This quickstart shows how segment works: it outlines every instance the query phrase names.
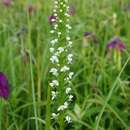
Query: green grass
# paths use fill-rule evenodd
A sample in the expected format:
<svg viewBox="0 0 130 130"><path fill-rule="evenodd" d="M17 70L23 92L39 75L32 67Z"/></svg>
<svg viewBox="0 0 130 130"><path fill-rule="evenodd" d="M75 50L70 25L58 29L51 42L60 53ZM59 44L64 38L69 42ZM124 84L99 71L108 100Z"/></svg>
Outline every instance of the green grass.
<svg viewBox="0 0 130 130"><path fill-rule="evenodd" d="M68 112L73 117L73 123L65 128L65 130L130 130L130 56L130 17L129 19L130 10L126 12L122 9L129 3L129 0L73 0L69 3L74 5L76 9L75 15L70 17L73 28L71 32L73 43L74 64L72 65L72 69L75 73L72 82L72 86L75 100ZM50 26L47 18L51 15L51 13L53 6L52 0L39 0L32 2L36 8L36 12L29 18L26 7L27 8L29 1L21 1L15 0L12 6L6 7L1 4L0 5L0 71L6 73L10 84L10 97L6 103L7 113L6 117L8 121L5 125L7 130L47 130L49 126L45 127L46 121L49 125L49 119L46 119L46 107L49 111L51 107L47 104L50 102L47 90L49 79L48 71L50 67L49 55L49 42L51 38L50 33ZM118 68L118 63L113 61L113 54L110 58L106 52L106 47L109 40L115 36L119 36L126 45L126 49L121 56L121 68ZM84 42L84 32L91 32L95 34L98 40L98 45L96 45L91 41L88 43ZM24 28L28 30L21 34L19 38L15 35ZM113 24L113 14L117 13L116 25ZM22 53L26 49L30 54L27 56ZM88 44L88 48L84 46ZM60 130L59 128L55 128L56 130ZM25 60L27 63L23 64Z"/></svg>

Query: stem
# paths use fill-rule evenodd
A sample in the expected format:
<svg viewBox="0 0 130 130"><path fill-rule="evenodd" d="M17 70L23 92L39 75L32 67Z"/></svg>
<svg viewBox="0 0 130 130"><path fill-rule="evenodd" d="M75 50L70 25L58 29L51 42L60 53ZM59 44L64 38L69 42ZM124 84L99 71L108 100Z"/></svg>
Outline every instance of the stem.
<svg viewBox="0 0 130 130"><path fill-rule="evenodd" d="M122 69L121 68L121 53L122 52L118 51L118 62L117 60L118 66L118 70Z"/></svg>
<svg viewBox="0 0 130 130"><path fill-rule="evenodd" d="M3 127L5 127L2 129L7 130L8 126L8 107L6 103L4 106L4 111L3 109L4 113L4 117L3 115L4 119L4 123Z"/></svg>
<svg viewBox="0 0 130 130"><path fill-rule="evenodd" d="M3 102L1 98L0 101L0 130L2 130L2 121L3 117L2 119L3 115Z"/></svg>
<svg viewBox="0 0 130 130"><path fill-rule="evenodd" d="M51 122L50 117L51 119L51 98L50 97L51 93L51 89L48 85L47 99L46 108L46 126L45 130L49 130L50 128Z"/></svg>
<svg viewBox="0 0 130 130"><path fill-rule="evenodd" d="M15 72L13 59L14 59L13 53L13 49L11 44L8 45L10 45L9 48L10 46L9 54L11 61L10 59L11 72L12 80L12 84L15 88L16 84L16 79Z"/></svg>
<svg viewBox="0 0 130 130"><path fill-rule="evenodd" d="M58 102L60 103L57 105L60 105L64 103L65 97L64 93L65 89L64 91L64 85L62 85L63 82L64 84L64 78L61 76L59 80L61 84L61 87L60 85L58 89L58 90L60 93L60 97ZM63 111L60 115L59 120L59 122L60 130L64 130L64 113ZM62 63L61 62L61 64L62 64Z"/></svg>
<svg viewBox="0 0 130 130"><path fill-rule="evenodd" d="M37 91L38 97L38 104L39 102L38 109L38 115L40 118L41 112L41 107L40 109L41 105L40 107L41 99L41 81L39 76L38 83L38 93ZM41 128L41 122L39 125L39 128Z"/></svg>
<svg viewBox="0 0 130 130"><path fill-rule="evenodd" d="M11 45L8 41L9 47L9 56L11 60L10 61L11 70L12 84L15 88L16 84L16 80L17 82L15 74L14 62L13 49L12 43ZM9 15L9 19L13 26L14 21L11 14Z"/></svg>
<svg viewBox="0 0 130 130"><path fill-rule="evenodd" d="M60 128L60 130L64 130L64 116L63 115L65 114L62 114L60 118L60 124L59 122Z"/></svg>
<svg viewBox="0 0 130 130"><path fill-rule="evenodd" d="M34 77L33 73L33 69L32 56L31 52L32 48L31 43L31 22L29 17L29 13L28 16L28 25L29 29L28 36L28 40L30 52L29 54L30 66L30 71L31 81L32 93L33 107L34 111L35 123L36 130L39 130L38 123L38 122L37 118L38 120L37 109L36 101L35 92Z"/></svg>
<svg viewBox="0 0 130 130"><path fill-rule="evenodd" d="M41 63L40 56L40 50L39 52L40 48L40 44L38 43L40 43L40 39L39 32L37 32L38 36L37 34L37 48L36 46L37 52L37 61L36 59L37 63L37 77L38 77L37 81L38 79L37 84L37 93L38 107L38 117L41 118L41 69L40 71L41 67L40 69L41 65L40 61ZM42 129L42 125L39 121L39 129ZM44 94L42 91L42 96Z"/></svg>

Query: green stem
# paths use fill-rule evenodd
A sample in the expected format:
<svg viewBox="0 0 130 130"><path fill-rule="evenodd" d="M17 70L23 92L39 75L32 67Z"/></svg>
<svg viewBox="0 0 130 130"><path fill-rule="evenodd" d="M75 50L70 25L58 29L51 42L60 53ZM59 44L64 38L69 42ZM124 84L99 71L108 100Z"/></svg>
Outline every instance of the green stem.
<svg viewBox="0 0 130 130"><path fill-rule="evenodd" d="M8 44L9 44L9 56L11 60L10 60L10 66L11 66L11 69L10 69L11 70L12 84L15 87L16 86L16 81L18 81L16 80L16 76L15 76L15 68L14 68L14 56L13 56L13 47L12 44L10 44L10 41L8 41ZM9 14L9 19L11 24L13 25L14 24L14 21L11 14ZM9 34L8 34L9 35ZM8 36L9 37L9 36Z"/></svg>
<svg viewBox="0 0 130 130"><path fill-rule="evenodd" d="M51 120L50 121L51 117L51 98L50 97L51 93L51 89L48 85L47 99L46 106L46 126L45 130L50 130Z"/></svg>
<svg viewBox="0 0 130 130"><path fill-rule="evenodd" d="M3 115L4 120L4 124L3 129L6 130L7 130L8 126L8 107L6 103L4 106L4 111L3 109L4 113L4 117Z"/></svg>
<svg viewBox="0 0 130 130"><path fill-rule="evenodd" d="M41 78L39 76L38 83L38 90L37 95L38 93L38 100L37 98L38 102L39 105L38 106L38 115L40 119L41 113L41 107L40 109L41 105L40 106L41 102ZM40 122L39 125L39 129L42 129L42 126Z"/></svg>
<svg viewBox="0 0 130 130"><path fill-rule="evenodd" d="M60 130L64 130L64 116L62 115L64 115L63 113L60 117L60 121L59 126L60 124Z"/></svg>
<svg viewBox="0 0 130 130"><path fill-rule="evenodd" d="M3 117L2 119L3 115L3 101L4 100L0 99L0 130L2 130L2 123Z"/></svg>
<svg viewBox="0 0 130 130"><path fill-rule="evenodd" d="M15 88L16 85L16 79L15 72L14 63L13 59L14 59L13 53L13 49L11 44L8 45L10 45L9 48L10 46L9 55L11 60L10 61L11 70L12 84Z"/></svg>
<svg viewBox="0 0 130 130"><path fill-rule="evenodd" d="M40 38L38 30L37 33L37 48L36 46L37 54L37 60L36 58L37 65L37 78L38 76L37 83L37 93L38 107L38 117L41 118L41 69L40 71L41 67L41 63L39 62L41 62L40 57L40 50L39 52L40 48L40 43L39 45L40 41ZM42 125L39 121L39 129L42 129ZM42 91L42 96L44 94Z"/></svg>
<svg viewBox="0 0 130 130"><path fill-rule="evenodd" d="M118 51L118 61L117 62L118 66L118 70L122 69L121 68L121 53L122 52Z"/></svg>
<svg viewBox="0 0 130 130"><path fill-rule="evenodd" d="M37 107L35 93L34 77L33 73L34 75L33 69L32 56L31 52L32 48L31 39L31 22L29 17L29 13L28 15L28 28L29 26L28 36L29 50L30 50L29 55L30 65L30 69L31 83L32 94L33 106L34 111L35 123L36 130L39 130L38 122Z"/></svg>

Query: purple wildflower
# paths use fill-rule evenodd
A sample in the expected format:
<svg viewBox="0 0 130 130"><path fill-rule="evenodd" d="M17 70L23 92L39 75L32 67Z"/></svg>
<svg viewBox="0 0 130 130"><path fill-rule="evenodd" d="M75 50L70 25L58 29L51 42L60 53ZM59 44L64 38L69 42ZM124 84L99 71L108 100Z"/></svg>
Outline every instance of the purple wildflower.
<svg viewBox="0 0 130 130"><path fill-rule="evenodd" d="M9 85L8 80L4 73L0 72L0 97L1 97L5 99L7 99L9 95Z"/></svg>
<svg viewBox="0 0 130 130"><path fill-rule="evenodd" d="M12 0L3 0L2 3L6 6L10 6L12 2Z"/></svg>
<svg viewBox="0 0 130 130"><path fill-rule="evenodd" d="M88 37L91 36L92 33L90 32L85 32L84 35L84 37Z"/></svg>
<svg viewBox="0 0 130 130"><path fill-rule="evenodd" d="M36 7L34 7L34 6L30 4L30 6L29 4L27 8L29 15L31 15L36 11Z"/></svg>
<svg viewBox="0 0 130 130"><path fill-rule="evenodd" d="M56 18L57 20L56 16L52 15L49 17L49 23L52 25L56 23Z"/></svg>
<svg viewBox="0 0 130 130"><path fill-rule="evenodd" d="M124 51L125 47L126 48L124 43L121 41L119 37L115 37L111 39L107 46L108 49L116 49L120 51Z"/></svg>
<svg viewBox="0 0 130 130"><path fill-rule="evenodd" d="M86 39L90 38L91 39L93 43L97 44L98 42L96 35L91 33L92 32L85 32L84 34L84 38L88 38Z"/></svg>

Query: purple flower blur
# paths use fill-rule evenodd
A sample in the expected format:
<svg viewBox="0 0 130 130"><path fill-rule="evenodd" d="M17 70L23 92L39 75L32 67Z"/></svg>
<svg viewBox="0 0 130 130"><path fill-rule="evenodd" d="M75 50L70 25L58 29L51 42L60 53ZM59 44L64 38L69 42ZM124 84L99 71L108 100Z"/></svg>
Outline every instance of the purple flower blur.
<svg viewBox="0 0 130 130"><path fill-rule="evenodd" d="M84 35L84 37L88 37L92 35L91 34L90 32L85 32Z"/></svg>
<svg viewBox="0 0 130 130"><path fill-rule="evenodd" d="M93 43L97 44L98 42L96 35L90 32L85 32L84 34L84 38L90 38L91 39Z"/></svg>
<svg viewBox="0 0 130 130"><path fill-rule="evenodd" d="M119 37L115 37L111 39L107 46L108 49L116 49L120 51L124 51L126 47L125 48L125 44L121 41Z"/></svg>
<svg viewBox="0 0 130 130"><path fill-rule="evenodd" d="M56 23L56 16L52 15L49 17L49 23L52 25Z"/></svg>
<svg viewBox="0 0 130 130"><path fill-rule="evenodd" d="M12 1L13 0L3 0L2 3L6 6L10 6Z"/></svg>
<svg viewBox="0 0 130 130"><path fill-rule="evenodd" d="M130 4L128 4L124 6L124 11L127 11L125 12L130 11Z"/></svg>
<svg viewBox="0 0 130 130"><path fill-rule="evenodd" d="M75 7L74 5L69 5L69 14L72 16L74 16L76 12Z"/></svg>
<svg viewBox="0 0 130 130"><path fill-rule="evenodd" d="M36 11L36 7L30 4L30 6L29 4L27 8L29 15L31 15Z"/></svg>
<svg viewBox="0 0 130 130"><path fill-rule="evenodd" d="M4 73L0 72L0 97L5 98L3 99L8 99L9 95L9 85L8 80Z"/></svg>

